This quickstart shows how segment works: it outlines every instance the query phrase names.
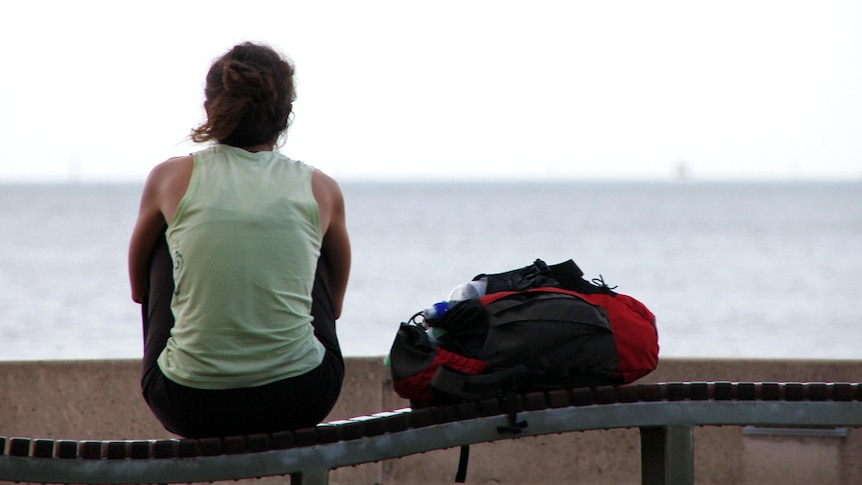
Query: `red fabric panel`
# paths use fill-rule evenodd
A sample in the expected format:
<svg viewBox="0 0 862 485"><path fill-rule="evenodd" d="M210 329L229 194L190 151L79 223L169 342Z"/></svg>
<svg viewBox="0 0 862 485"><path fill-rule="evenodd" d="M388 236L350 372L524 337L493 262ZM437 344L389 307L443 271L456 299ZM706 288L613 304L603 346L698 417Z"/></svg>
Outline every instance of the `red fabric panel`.
<svg viewBox="0 0 862 485"><path fill-rule="evenodd" d="M393 387L397 394L403 398L410 399L413 403L423 406L429 406L433 400L433 392L430 386L430 382L439 367L444 364L460 372L473 375L482 373L488 366L486 362L459 355L438 347L433 360L430 365L418 373L404 379L393 381Z"/></svg>

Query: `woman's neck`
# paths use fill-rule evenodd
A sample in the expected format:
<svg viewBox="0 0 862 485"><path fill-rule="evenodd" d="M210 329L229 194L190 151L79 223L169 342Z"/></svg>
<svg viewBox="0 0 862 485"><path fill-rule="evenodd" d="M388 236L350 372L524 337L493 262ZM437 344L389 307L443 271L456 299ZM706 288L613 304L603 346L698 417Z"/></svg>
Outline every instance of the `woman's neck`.
<svg viewBox="0 0 862 485"><path fill-rule="evenodd" d="M274 143L264 143L260 144L246 147L237 147L245 150L249 152L273 151L274 147Z"/></svg>

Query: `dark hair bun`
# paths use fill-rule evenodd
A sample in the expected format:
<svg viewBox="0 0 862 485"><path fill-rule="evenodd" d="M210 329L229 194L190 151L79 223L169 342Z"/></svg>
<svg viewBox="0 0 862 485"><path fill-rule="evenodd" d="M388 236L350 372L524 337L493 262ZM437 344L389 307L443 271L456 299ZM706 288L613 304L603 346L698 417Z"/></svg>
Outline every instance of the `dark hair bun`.
<svg viewBox="0 0 862 485"><path fill-rule="evenodd" d="M235 98L250 98L255 101L262 102L274 103L278 97L270 71L253 63L234 61L225 62L222 80L226 95Z"/></svg>
<svg viewBox="0 0 862 485"><path fill-rule="evenodd" d="M221 143L244 148L266 143L275 143L279 136L285 132L289 124L295 94L293 78L294 72L292 64L268 46L249 43L244 43L234 47L212 65L207 75L205 108L207 113L207 122L192 130L191 139L196 142L217 141Z"/></svg>

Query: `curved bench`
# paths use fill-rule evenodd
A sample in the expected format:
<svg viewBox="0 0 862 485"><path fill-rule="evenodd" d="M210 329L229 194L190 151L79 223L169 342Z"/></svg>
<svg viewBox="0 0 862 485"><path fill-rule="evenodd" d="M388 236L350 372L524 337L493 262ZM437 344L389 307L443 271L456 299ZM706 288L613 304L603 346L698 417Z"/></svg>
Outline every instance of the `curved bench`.
<svg viewBox="0 0 862 485"><path fill-rule="evenodd" d="M292 483L327 484L329 470L435 450L497 440L578 431L623 428L640 428L642 483L693 483L693 426L742 425L808 427L862 427L862 385L855 383L682 382L548 391L418 410L405 409L325 423L313 428L267 434L197 439L82 441L0 437L0 480L51 483L150 483L199 482L290 475Z"/></svg>

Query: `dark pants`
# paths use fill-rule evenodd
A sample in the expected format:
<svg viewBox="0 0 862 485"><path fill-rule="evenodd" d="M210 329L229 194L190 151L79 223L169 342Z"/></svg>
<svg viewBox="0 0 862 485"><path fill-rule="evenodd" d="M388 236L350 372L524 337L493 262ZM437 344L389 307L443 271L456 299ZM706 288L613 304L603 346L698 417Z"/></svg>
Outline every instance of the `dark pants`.
<svg viewBox="0 0 862 485"><path fill-rule="evenodd" d="M156 416L168 430L178 435L191 438L238 435L288 430L314 426L323 420L333 407L340 392L344 373L344 365L337 337L325 256L319 259L314 283L312 311L314 334L326 350L322 365L305 374L262 386L224 390L202 390L181 385L166 378L157 365L157 359L165 346L174 322L170 306L174 286L171 260L166 240L161 237L152 253L148 296L143 304L144 350L142 384L144 398Z"/></svg>

